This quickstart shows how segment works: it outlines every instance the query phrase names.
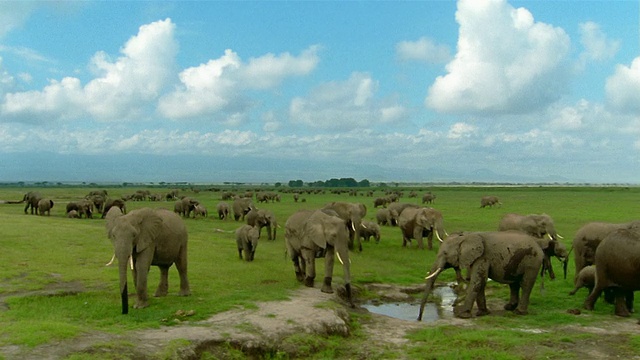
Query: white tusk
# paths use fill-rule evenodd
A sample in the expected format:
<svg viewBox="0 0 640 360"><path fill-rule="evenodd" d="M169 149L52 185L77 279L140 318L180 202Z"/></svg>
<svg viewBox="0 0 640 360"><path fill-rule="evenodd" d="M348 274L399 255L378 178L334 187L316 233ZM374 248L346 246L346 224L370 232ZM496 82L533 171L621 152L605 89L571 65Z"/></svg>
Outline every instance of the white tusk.
<svg viewBox="0 0 640 360"><path fill-rule="evenodd" d="M553 237L549 234L548 233L546 234L549 238L549 239L553 240Z"/></svg>
<svg viewBox="0 0 640 360"><path fill-rule="evenodd" d="M338 252L336 252L337 257L341 264L344 265L344 263L340 256Z"/></svg>
<svg viewBox="0 0 640 360"><path fill-rule="evenodd" d="M134 268L133 259L131 255L129 258L130 267L132 271Z"/></svg>
<svg viewBox="0 0 640 360"><path fill-rule="evenodd" d="M113 263L115 259L115 252L111 259L105 266L111 266Z"/></svg>
<svg viewBox="0 0 640 360"><path fill-rule="evenodd" d="M355 226L353 222L352 223L352 229L355 233L356 231Z"/></svg>
<svg viewBox="0 0 640 360"><path fill-rule="evenodd" d="M562 235L556 234L557 237L561 239L564 239L564 237L560 236Z"/></svg>
<svg viewBox="0 0 640 360"><path fill-rule="evenodd" d="M450 235L445 231L447 230L444 230L445 236L447 237Z"/></svg>
<svg viewBox="0 0 640 360"><path fill-rule="evenodd" d="M439 235L438 231L436 229L435 231L436 235L438 240L442 243L443 241Z"/></svg>
<svg viewBox="0 0 640 360"><path fill-rule="evenodd" d="M438 268L435 272L431 274L426 277L425 276L425 280L428 280L433 277L438 275L439 273L442 269L443 268Z"/></svg>

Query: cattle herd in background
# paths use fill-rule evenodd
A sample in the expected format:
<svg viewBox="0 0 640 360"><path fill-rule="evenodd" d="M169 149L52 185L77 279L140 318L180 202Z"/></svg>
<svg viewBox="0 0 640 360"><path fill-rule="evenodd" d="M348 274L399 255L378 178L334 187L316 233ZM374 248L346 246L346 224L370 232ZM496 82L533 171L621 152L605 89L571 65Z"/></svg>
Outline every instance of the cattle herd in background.
<svg viewBox="0 0 640 360"><path fill-rule="evenodd" d="M436 202L436 195L430 192L423 194L419 205L418 193L412 190L407 197L418 199L411 203L399 201L405 194L393 190L380 197L374 198L373 191L362 194L352 191L348 195L364 195L372 198L375 222L366 220L367 207L360 202L332 202L321 208L291 215L285 225L285 243L298 280L312 287L316 269L308 267L319 257L325 257L325 275L322 291L330 293L334 254L345 268L345 283L351 305L348 260L348 253L343 252L341 240L352 251L362 251L362 241L380 241L380 226L396 226L402 231L403 246L410 246L414 239L420 248L432 249L434 236L440 242L446 242L449 235L460 241L461 237L473 237L487 241L498 236L489 232L478 233L448 234L444 229L442 213L430 206ZM633 292L640 289L640 221L621 224L603 223L587 223L576 233L571 250L567 251L554 227L553 219L545 214L506 214L500 221L498 231L521 231L530 236L541 251L541 263L536 272L555 278L551 260L554 256L563 262L565 278L568 256L573 250L575 261L574 294L582 287L586 287L590 293L584 305L591 310L596 299L604 292L606 301L615 304L615 315L628 316L633 309ZM261 233L265 227L268 240L275 240L279 226L274 213L269 210L258 208L256 204L282 201L282 193L273 191L247 191L241 194L222 190L220 200L216 205L214 215L221 220L233 219L245 223L235 231L239 259L253 261ZM90 219L99 216L104 218L112 207L117 207L123 214L127 213L126 203L132 201L170 201L174 203L174 212L184 218L209 216L207 208L193 197L180 196L178 190L172 190L164 194L141 190L120 198L111 198L105 189L89 192L84 198L70 201L65 206L66 217ZM470 282L471 274L482 273L485 279L495 272L489 259L482 263L478 261L446 263L446 267L454 267L459 281ZM23 197L24 213L50 215L55 202L37 192L28 192ZM327 234L335 225L337 219L345 230L335 229L334 238L317 241L319 236L314 230L317 226ZM485 196L480 199L480 208L502 206L500 200L494 196ZM304 195L325 190L294 191L291 198L296 202L306 202ZM477 298L479 316L486 310L484 294L473 293L471 298ZM521 283L505 282L509 284L517 300ZM427 279L436 277L441 270L434 263L433 272ZM447 250L440 246L438 259L452 254L440 254ZM632 264L626 268L617 267L621 262ZM460 258L466 254L457 254Z"/></svg>

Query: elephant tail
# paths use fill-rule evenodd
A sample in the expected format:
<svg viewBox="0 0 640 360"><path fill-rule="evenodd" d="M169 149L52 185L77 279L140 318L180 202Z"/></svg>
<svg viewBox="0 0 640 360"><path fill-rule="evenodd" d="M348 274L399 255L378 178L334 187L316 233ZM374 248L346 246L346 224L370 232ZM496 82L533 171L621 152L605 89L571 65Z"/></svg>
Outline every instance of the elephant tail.
<svg viewBox="0 0 640 360"><path fill-rule="evenodd" d="M568 263L570 255L573 250L573 246L572 246L569 251L563 263L564 278L566 281L567 275L567 271Z"/></svg>

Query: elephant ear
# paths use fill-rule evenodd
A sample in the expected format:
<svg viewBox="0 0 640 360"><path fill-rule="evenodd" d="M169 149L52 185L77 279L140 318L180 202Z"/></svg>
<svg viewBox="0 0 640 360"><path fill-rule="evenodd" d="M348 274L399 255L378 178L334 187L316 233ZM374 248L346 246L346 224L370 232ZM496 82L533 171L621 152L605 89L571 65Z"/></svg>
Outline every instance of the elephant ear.
<svg viewBox="0 0 640 360"><path fill-rule="evenodd" d="M304 232L304 237L309 241L319 247L325 249L327 246L328 241L332 236L331 232L335 230L339 226L345 226L344 221L338 217L329 215L327 215L324 211L320 210L313 213L305 223ZM312 245L309 242L308 245Z"/></svg>
<svg viewBox="0 0 640 360"><path fill-rule="evenodd" d="M105 217L106 220L105 225L107 232L108 237L111 238L112 232L116 222L115 220L123 215L122 211L119 207L115 206L114 206L110 208Z"/></svg>
<svg viewBox="0 0 640 360"><path fill-rule="evenodd" d="M135 242L136 250L138 253L152 245L159 234L162 226L162 218L152 209L148 208L144 208L130 213L126 216L134 215L130 217L132 225L139 231Z"/></svg>
<svg viewBox="0 0 640 360"><path fill-rule="evenodd" d="M460 252L459 266L462 268L469 268L479 257L483 255L484 251L484 243L482 237L478 234L470 234L463 237L465 238L460 242L460 247L459 254Z"/></svg>

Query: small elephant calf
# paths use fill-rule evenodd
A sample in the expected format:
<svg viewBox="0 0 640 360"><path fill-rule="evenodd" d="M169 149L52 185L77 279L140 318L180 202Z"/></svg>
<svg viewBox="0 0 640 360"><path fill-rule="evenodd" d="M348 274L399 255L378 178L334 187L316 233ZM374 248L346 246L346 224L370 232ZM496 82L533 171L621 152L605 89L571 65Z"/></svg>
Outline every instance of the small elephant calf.
<svg viewBox="0 0 640 360"><path fill-rule="evenodd" d="M255 226L248 225L244 225L237 229L235 233L237 246L239 257L242 261L243 257L243 251L244 253L244 261L253 261L254 259L256 249L258 245L258 240L260 235L259 231L259 227Z"/></svg>
<svg viewBox="0 0 640 360"><path fill-rule="evenodd" d="M585 287L589 290L589 294L594 289L595 283L596 270L595 265L591 265L583 268L579 273L575 281L575 287L568 295L574 295L580 288Z"/></svg>

